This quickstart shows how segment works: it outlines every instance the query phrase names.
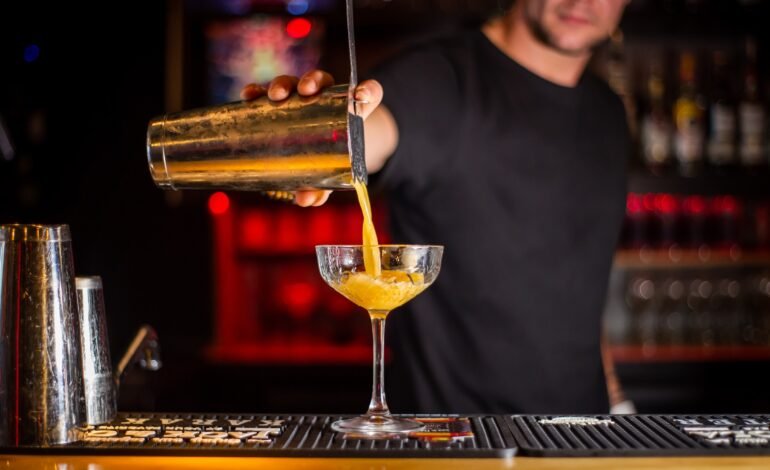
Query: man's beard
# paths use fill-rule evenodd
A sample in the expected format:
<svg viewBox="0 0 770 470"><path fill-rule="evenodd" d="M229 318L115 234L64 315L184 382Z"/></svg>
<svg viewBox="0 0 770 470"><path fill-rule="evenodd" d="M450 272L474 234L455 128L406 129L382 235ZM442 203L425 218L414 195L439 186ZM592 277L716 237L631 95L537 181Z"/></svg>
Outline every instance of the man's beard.
<svg viewBox="0 0 770 470"><path fill-rule="evenodd" d="M525 11L524 14L525 21L534 37L543 44L565 55L574 57L578 57L593 53L609 40L609 36L597 40L592 44L580 49L566 49L558 45L549 31L545 27L541 21L537 18Z"/></svg>

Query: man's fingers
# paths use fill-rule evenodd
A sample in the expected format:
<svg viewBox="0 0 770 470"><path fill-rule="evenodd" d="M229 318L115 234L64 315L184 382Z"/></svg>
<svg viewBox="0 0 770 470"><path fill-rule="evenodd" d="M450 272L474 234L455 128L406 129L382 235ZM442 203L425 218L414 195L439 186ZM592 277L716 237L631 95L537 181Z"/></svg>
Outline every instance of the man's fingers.
<svg viewBox="0 0 770 470"><path fill-rule="evenodd" d="M241 99L249 101L253 100L265 95L267 91L265 87L263 86L252 83L245 86L240 93Z"/></svg>
<svg viewBox="0 0 770 470"><path fill-rule="evenodd" d="M325 88L334 85L334 79L329 73L319 70L314 70L304 74L300 79L296 77L287 75L282 75L275 78L271 81L267 88L254 84L247 85L241 92L241 97L245 100L251 100L267 94L270 100L275 101L281 101L289 97L296 89L299 94L303 96L311 96L316 94Z"/></svg>
<svg viewBox="0 0 770 470"><path fill-rule="evenodd" d="M319 92L324 88L334 85L334 78L329 73L319 70L314 70L304 74L299 81L297 86L297 90L300 95L307 96L313 95Z"/></svg>
<svg viewBox="0 0 770 470"><path fill-rule="evenodd" d="M297 77L282 75L275 78L271 81L267 91L267 94L271 101L280 101L288 98L297 85L298 79Z"/></svg>
<svg viewBox="0 0 770 470"><path fill-rule="evenodd" d="M327 201L332 191L310 190L300 190L295 192L295 204L296 204L302 207L319 206Z"/></svg>
<svg viewBox="0 0 770 470"><path fill-rule="evenodd" d="M322 205L327 202L330 196L332 191L325 190L327 191L321 191L320 197L317 198L316 202L313 203L313 206L317 207Z"/></svg>
<svg viewBox="0 0 770 470"><path fill-rule="evenodd" d="M356 88L354 96L357 102L356 107L359 115L360 115L365 119L378 107L383 98L383 89L380 83L375 80L367 80L360 83Z"/></svg>

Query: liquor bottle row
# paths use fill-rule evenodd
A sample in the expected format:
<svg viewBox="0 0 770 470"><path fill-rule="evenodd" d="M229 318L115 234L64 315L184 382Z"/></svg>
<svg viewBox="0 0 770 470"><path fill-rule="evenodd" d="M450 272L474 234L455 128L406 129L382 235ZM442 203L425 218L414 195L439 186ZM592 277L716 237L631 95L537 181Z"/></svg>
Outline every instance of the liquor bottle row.
<svg viewBox="0 0 770 470"><path fill-rule="evenodd" d="M770 250L770 199L763 200L743 199L729 195L706 197L698 195L683 196L666 193L628 193L625 218L619 248L668 248L672 246L695 249L706 246L717 249L739 247L749 250ZM234 236L241 253L258 255L311 254L315 245L333 243L360 243L361 218L360 207L352 204L331 204L309 211L288 205L273 207L249 207L238 210ZM387 227L385 208L378 204L374 212L377 227ZM388 243L387 230L380 233L383 243Z"/></svg>
<svg viewBox="0 0 770 470"><path fill-rule="evenodd" d="M762 270L751 273L733 273L720 276L711 271L697 271L683 272L676 275L645 275L637 273L629 275L623 289L623 312L616 312L613 342L626 345L638 345L648 352L658 346L770 346L770 271Z"/></svg>
<svg viewBox="0 0 770 470"><path fill-rule="evenodd" d="M675 61L664 51L649 52L632 57L623 53L621 42L615 41L607 69L609 82L624 99L632 132L638 144L638 154L644 165L657 173L675 170L687 176L695 175L708 167L721 172L739 169L752 172L765 170L770 162L770 144L768 137L767 104L764 99L758 68L756 43L749 38L742 53L726 48L697 51L689 50L677 52Z"/></svg>
<svg viewBox="0 0 770 470"><path fill-rule="evenodd" d="M625 222L619 247L628 249L647 248L668 248L676 246L686 249L698 249L705 246L717 249L730 249L734 247L757 251L770 249L770 201L745 200L729 195L706 197L697 195L681 196L665 193L650 193L646 194L630 193L627 198Z"/></svg>

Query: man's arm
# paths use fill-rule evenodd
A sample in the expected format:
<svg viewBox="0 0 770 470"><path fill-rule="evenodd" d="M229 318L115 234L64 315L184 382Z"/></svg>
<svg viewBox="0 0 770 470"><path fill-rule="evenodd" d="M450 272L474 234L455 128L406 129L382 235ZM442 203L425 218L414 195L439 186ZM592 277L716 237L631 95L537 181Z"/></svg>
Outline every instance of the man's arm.
<svg viewBox="0 0 770 470"><path fill-rule="evenodd" d="M603 331L601 339L601 353L605 374L606 383L610 404L610 412L614 414L627 414L636 412L634 404L625 397L622 387L616 373L609 343L606 335Z"/></svg>
<svg viewBox="0 0 770 470"><path fill-rule="evenodd" d="M395 151L397 147L399 138L398 129L395 119L385 105L379 105L369 116L365 122L365 134L366 164L368 173L375 173L380 170Z"/></svg>

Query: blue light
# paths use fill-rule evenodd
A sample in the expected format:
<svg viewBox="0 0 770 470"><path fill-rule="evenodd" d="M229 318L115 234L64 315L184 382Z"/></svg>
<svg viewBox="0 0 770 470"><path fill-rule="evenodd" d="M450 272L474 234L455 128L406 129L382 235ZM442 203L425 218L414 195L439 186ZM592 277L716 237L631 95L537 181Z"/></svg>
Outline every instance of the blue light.
<svg viewBox="0 0 770 470"><path fill-rule="evenodd" d="M243 15L249 12L251 8L251 0L227 0L223 2L223 6L225 10L232 14L239 15Z"/></svg>
<svg viewBox="0 0 770 470"><path fill-rule="evenodd" d="M24 58L25 62L29 63L33 62L38 59L40 54L40 47L34 44L26 46L24 53Z"/></svg>
<svg viewBox="0 0 770 470"><path fill-rule="evenodd" d="M288 12L293 15L302 15L308 12L309 8L309 0L289 0L286 6Z"/></svg>

